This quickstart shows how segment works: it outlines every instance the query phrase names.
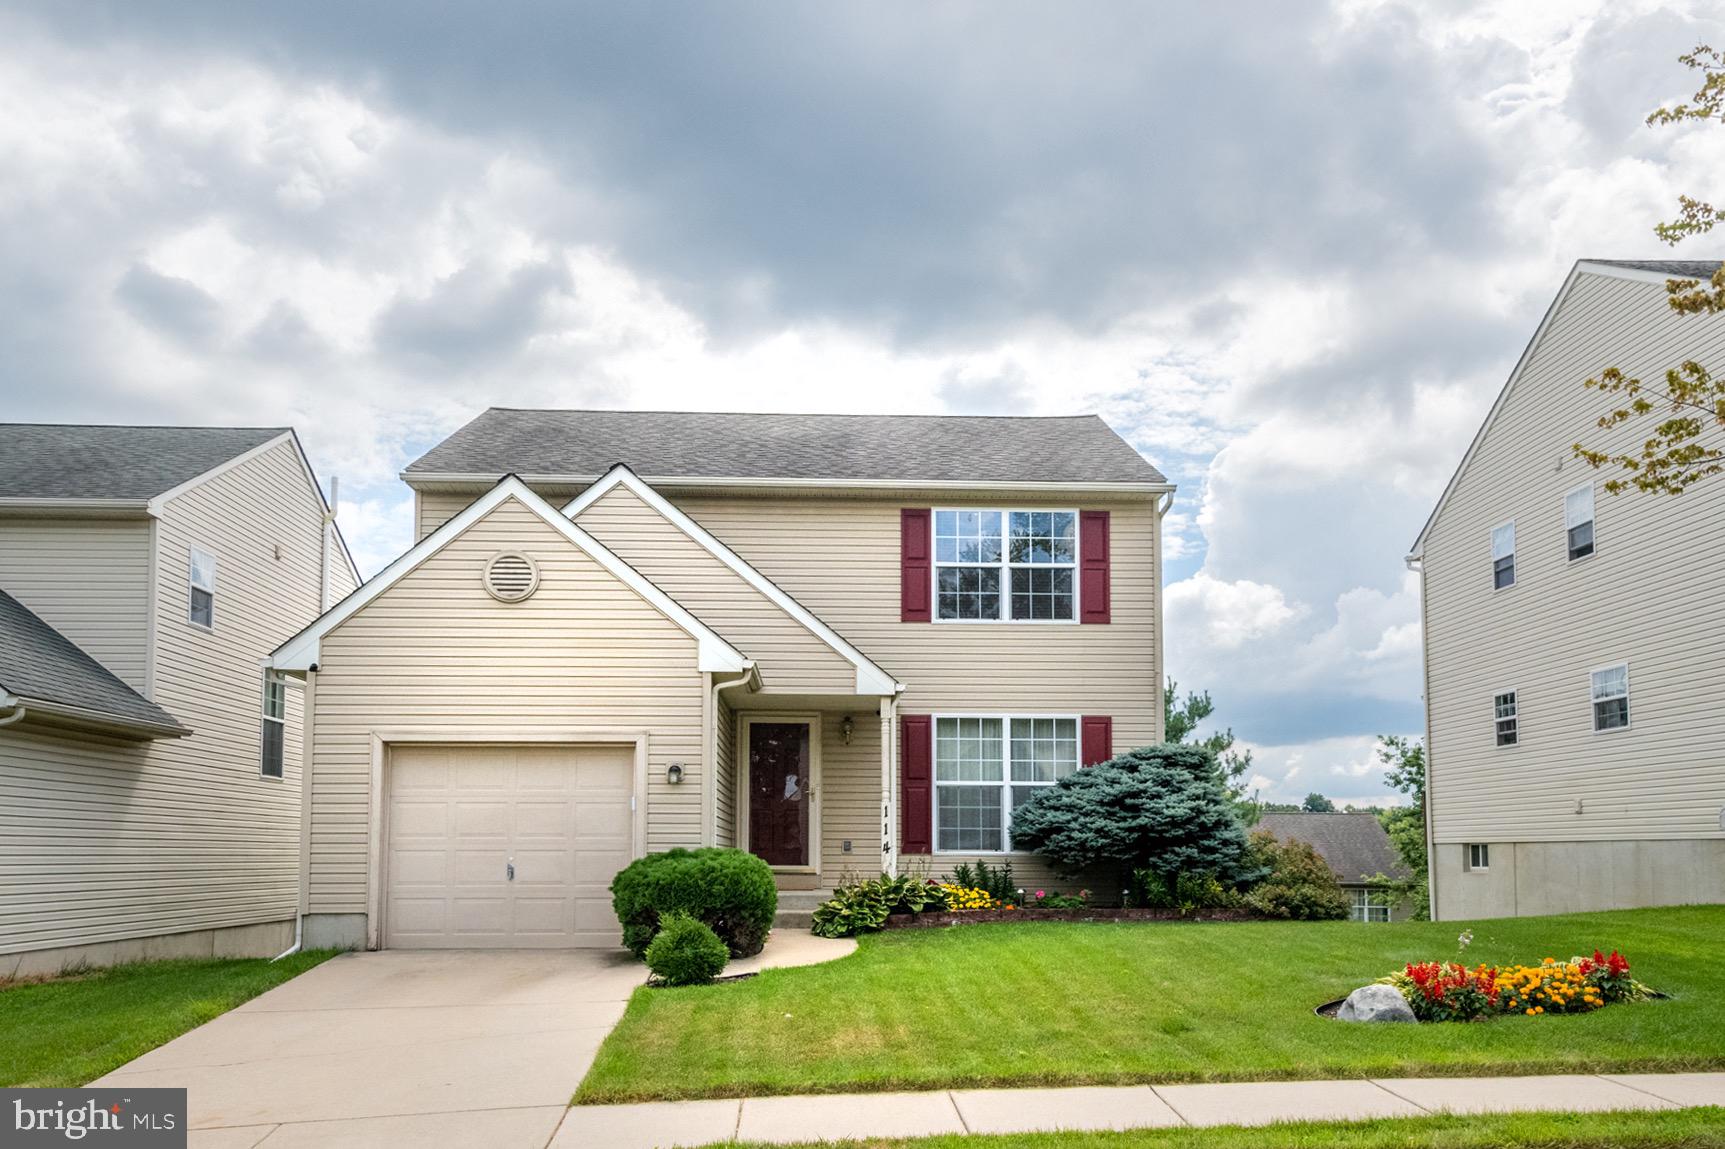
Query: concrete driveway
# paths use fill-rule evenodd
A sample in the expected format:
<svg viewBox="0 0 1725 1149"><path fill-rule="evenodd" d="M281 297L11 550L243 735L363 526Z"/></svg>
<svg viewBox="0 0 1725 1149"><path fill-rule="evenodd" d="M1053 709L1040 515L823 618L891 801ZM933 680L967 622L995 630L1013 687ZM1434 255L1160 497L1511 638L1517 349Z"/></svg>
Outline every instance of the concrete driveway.
<svg viewBox="0 0 1725 1149"><path fill-rule="evenodd" d="M544 952L390 951L341 955L109 1074L92 1085L187 1087L193 1149L417 1146L543 1147L552 1138L576 1087L646 971L621 950Z"/></svg>

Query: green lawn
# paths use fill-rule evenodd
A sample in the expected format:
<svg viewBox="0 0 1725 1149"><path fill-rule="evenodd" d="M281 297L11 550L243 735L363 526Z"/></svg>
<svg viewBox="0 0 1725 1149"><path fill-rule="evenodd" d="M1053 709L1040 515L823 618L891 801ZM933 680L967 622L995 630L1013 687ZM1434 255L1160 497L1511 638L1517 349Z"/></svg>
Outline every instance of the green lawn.
<svg viewBox="0 0 1725 1149"><path fill-rule="evenodd" d="M1166 1129L1111 1133L1070 1133L997 1136L948 1136L922 1139L819 1143L825 1149L1186 1149L1452 1149L1720 1149L1725 1146L1725 1108L1700 1108L1666 1113L1544 1114L1390 1119L1352 1123L1298 1123L1259 1128Z"/></svg>
<svg viewBox="0 0 1725 1149"><path fill-rule="evenodd" d="M78 1087L332 957L335 951L305 951L273 963L264 959L162 961L119 966L42 983L21 983L0 987L0 1087Z"/></svg>
<svg viewBox="0 0 1725 1149"><path fill-rule="evenodd" d="M1455 957L1462 923L1287 923L1013 924L889 932L865 937L857 955L838 961L705 988L638 990L575 1097L578 1103L908 1088L1624 1070L1662 1071L1725 1068L1724 907L1714 906L1476 922L1468 963L1530 961L1618 947L1631 959L1635 974L1672 1000L1617 1005L1589 1015L1502 1018L1472 1025L1352 1025L1315 1017L1311 1009L1412 960Z"/></svg>

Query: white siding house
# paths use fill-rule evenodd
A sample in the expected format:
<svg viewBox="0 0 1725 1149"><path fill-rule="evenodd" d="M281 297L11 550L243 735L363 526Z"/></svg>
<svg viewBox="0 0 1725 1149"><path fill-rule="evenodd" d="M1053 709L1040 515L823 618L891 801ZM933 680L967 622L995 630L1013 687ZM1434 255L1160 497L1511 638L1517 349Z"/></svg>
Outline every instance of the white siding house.
<svg viewBox="0 0 1725 1149"><path fill-rule="evenodd" d="M1602 433L1595 422L1612 402L1581 384L1611 365L1648 380L1690 358L1725 371L1725 316L1678 316L1667 308L1664 282L1672 276L1711 275L1714 265L1583 262L1566 281L1409 556L1422 580L1429 760L1428 811L1434 916L1445 919L1538 914L1725 900L1725 631L1725 480L1706 481L1679 496L1604 492L1606 477L1572 456L1574 443L1631 451L1647 434L1643 421Z"/></svg>

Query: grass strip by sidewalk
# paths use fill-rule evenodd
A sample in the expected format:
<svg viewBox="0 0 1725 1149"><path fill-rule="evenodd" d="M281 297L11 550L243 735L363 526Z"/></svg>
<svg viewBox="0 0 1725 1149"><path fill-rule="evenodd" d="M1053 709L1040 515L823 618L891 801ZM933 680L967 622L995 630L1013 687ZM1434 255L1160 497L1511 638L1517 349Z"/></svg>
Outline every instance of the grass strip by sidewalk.
<svg viewBox="0 0 1725 1149"><path fill-rule="evenodd" d="M0 1087L74 1087L94 1079L321 963L337 951L303 951L273 963L266 959L175 960L122 965L42 982L22 982L0 986Z"/></svg>
<svg viewBox="0 0 1725 1149"><path fill-rule="evenodd" d="M575 1098L581 1104L782 1094L980 1087L1627 1071L1651 1072L1725 1069L1725 993L1720 992L1718 955L1725 946L1725 906L1700 906L1462 923L1253 922L1128 924L1031 922L889 932L863 937L858 953L828 964L766 971L754 979L702 987L637 990ZM1634 962L1634 974L1671 997L1571 1016L1503 1017L1471 1024L1357 1025L1315 1017L1311 1008L1413 961L1445 958L1500 964L1591 952L1619 948ZM1458 955L1458 935L1468 925L1474 935L1465 955Z"/></svg>
<svg viewBox="0 0 1725 1149"><path fill-rule="evenodd" d="M1261 1127L1174 1128L1102 1133L1048 1133L989 1136L955 1135L916 1139L886 1139L771 1147L775 1149L1680 1149L1725 1149L1725 1108L1698 1108L1667 1112L1558 1113L1400 1118L1353 1122L1300 1122ZM763 1149L767 1147L732 1144L729 1149Z"/></svg>

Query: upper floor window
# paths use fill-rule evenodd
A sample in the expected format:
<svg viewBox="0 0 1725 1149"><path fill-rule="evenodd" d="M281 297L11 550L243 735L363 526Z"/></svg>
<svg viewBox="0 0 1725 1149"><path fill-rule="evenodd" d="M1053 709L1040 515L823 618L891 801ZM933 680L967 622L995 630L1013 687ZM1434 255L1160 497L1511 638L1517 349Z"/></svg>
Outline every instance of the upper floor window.
<svg viewBox="0 0 1725 1149"><path fill-rule="evenodd" d="M1515 582L1515 527L1513 521L1495 527L1492 531L1491 536L1494 590L1512 586Z"/></svg>
<svg viewBox="0 0 1725 1149"><path fill-rule="evenodd" d="M1594 553L1594 490L1592 482L1574 489L1566 494L1564 503L1567 553L1571 562Z"/></svg>
<svg viewBox="0 0 1725 1149"><path fill-rule="evenodd" d="M260 771L264 777L283 778L286 708L286 686L273 674L266 672L264 680L262 726L262 745Z"/></svg>
<svg viewBox="0 0 1725 1149"><path fill-rule="evenodd" d="M1073 717L952 716L935 719L934 758L936 849L942 852L1003 852L1010 848L1010 813L1039 787L1048 786L1074 772L1079 765L1078 720Z"/></svg>
<svg viewBox="0 0 1725 1149"><path fill-rule="evenodd" d="M1518 707L1516 694L1513 690L1494 695L1494 721L1496 746L1515 745L1518 740Z"/></svg>
<svg viewBox="0 0 1725 1149"><path fill-rule="evenodd" d="M188 618L191 623L207 628L213 628L214 602L216 587L217 562L213 554L197 547L191 547L189 554L189 593Z"/></svg>
<svg viewBox="0 0 1725 1149"><path fill-rule="evenodd" d="M1626 663L1590 672L1590 680L1594 731L1599 732L1627 728L1630 722L1628 668Z"/></svg>
<svg viewBox="0 0 1725 1149"><path fill-rule="evenodd" d="M1077 564L1076 511L960 510L935 511L935 571L937 618L943 621L1074 621L1076 617L1075 569Z"/></svg>

